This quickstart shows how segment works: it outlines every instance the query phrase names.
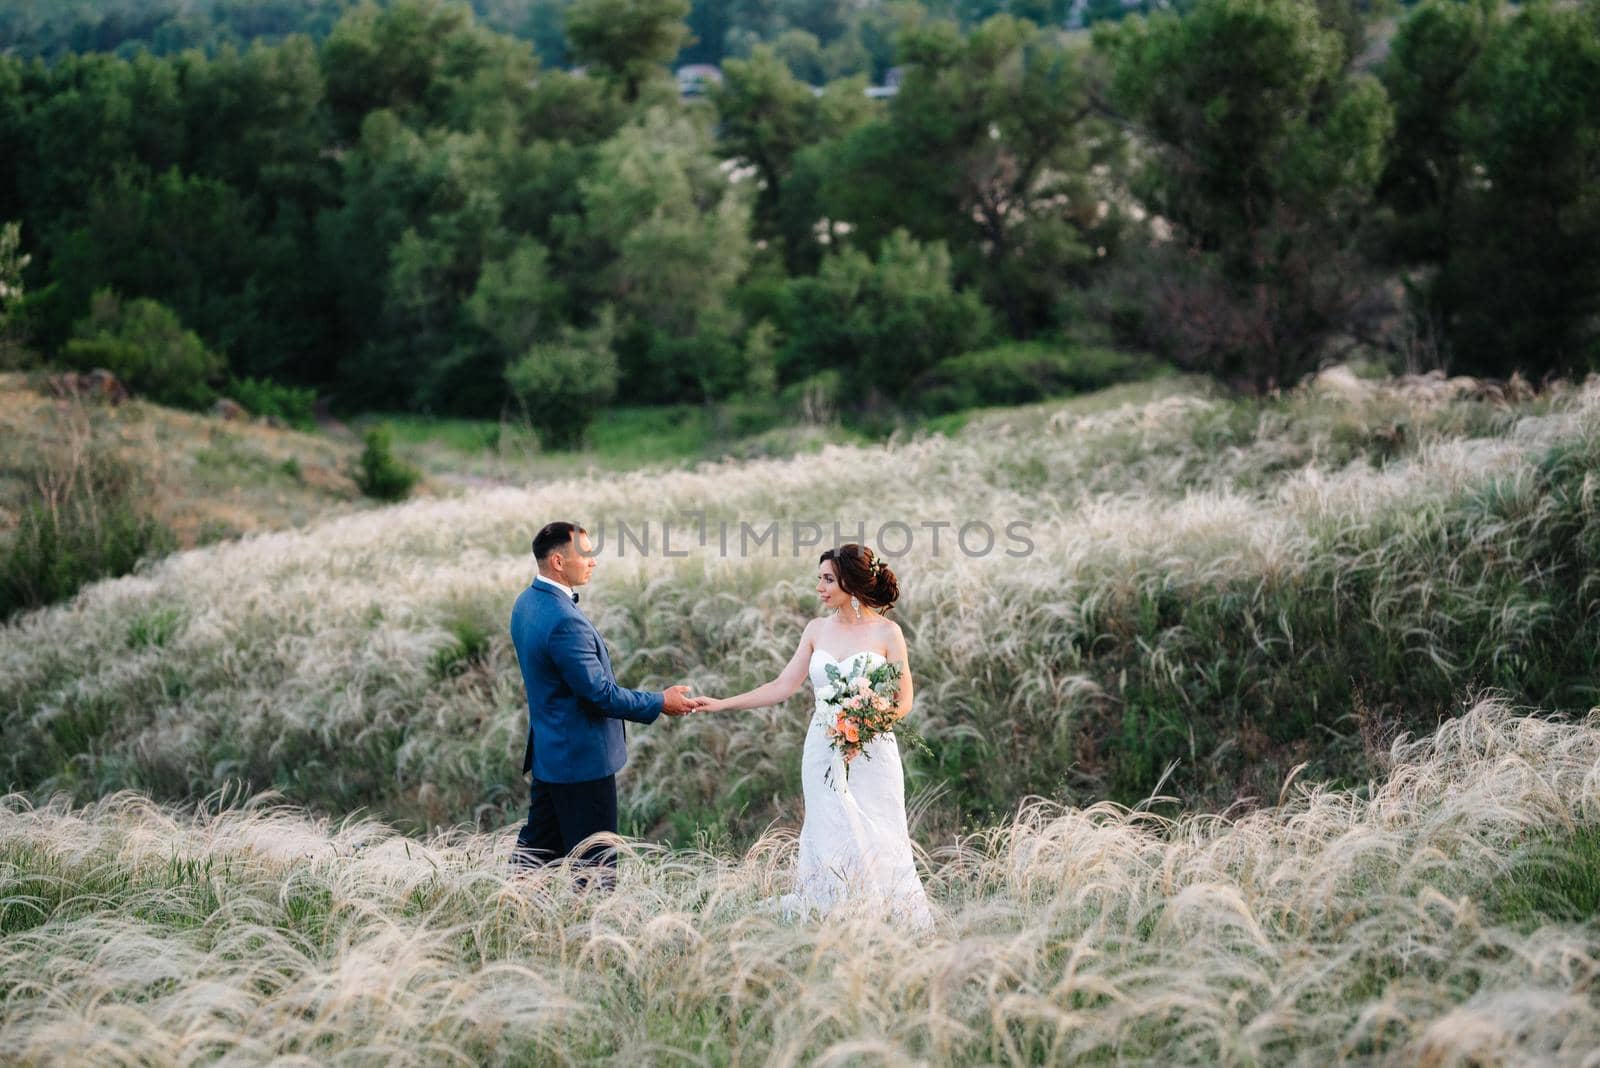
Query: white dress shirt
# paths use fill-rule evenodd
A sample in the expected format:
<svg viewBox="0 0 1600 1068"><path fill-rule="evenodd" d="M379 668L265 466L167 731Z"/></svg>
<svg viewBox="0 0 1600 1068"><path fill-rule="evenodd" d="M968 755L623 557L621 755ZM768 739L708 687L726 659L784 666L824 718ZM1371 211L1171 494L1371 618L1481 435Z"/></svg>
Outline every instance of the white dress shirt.
<svg viewBox="0 0 1600 1068"><path fill-rule="evenodd" d="M555 588L565 594L569 602L574 596L574 592L570 587L541 574L536 576L535 582L543 582Z"/></svg>

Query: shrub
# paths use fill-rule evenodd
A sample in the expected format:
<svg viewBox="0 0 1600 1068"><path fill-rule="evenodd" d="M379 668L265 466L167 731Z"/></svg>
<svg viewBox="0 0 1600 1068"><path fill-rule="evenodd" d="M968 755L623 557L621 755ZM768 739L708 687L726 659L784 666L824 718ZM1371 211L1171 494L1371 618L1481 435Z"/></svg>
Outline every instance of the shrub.
<svg viewBox="0 0 1600 1068"><path fill-rule="evenodd" d="M387 426L379 425L366 430L363 438L365 447L352 476L364 495L381 501L397 501L405 499L421 476L419 472L396 457L393 452L392 433Z"/></svg>
<svg viewBox="0 0 1600 1068"><path fill-rule="evenodd" d="M929 415L987 405L1023 404L1053 396L1090 391L1157 373L1164 365L1148 355L1095 347L1058 348L1042 342L1007 344L945 359L915 382L913 403Z"/></svg>
<svg viewBox="0 0 1600 1068"><path fill-rule="evenodd" d="M508 365L505 371L506 382L526 410L529 423L537 430L545 447L560 448L578 444L597 411L615 395L619 375L617 359L611 347L612 320L608 312L594 330L586 331L566 330L561 340L533 344L522 357Z"/></svg>
<svg viewBox="0 0 1600 1068"><path fill-rule="evenodd" d="M23 509L19 523L0 556L0 619L69 599L82 587L99 579L129 574L142 559L163 555L176 547L173 533L143 510L148 490L134 469L108 452L94 449L74 450L46 460L35 473L36 493Z"/></svg>
<svg viewBox="0 0 1600 1068"><path fill-rule="evenodd" d="M280 384L267 379L242 378L233 380L228 387L228 394L253 415L277 419L297 429L310 430L315 428L315 390L308 388L299 388Z"/></svg>
<svg viewBox="0 0 1600 1068"><path fill-rule="evenodd" d="M772 398L777 392L777 375L776 360L778 348L777 327L770 319L761 319L749 330L743 342L743 364L745 377L743 395L746 399L763 400Z"/></svg>
<svg viewBox="0 0 1600 1068"><path fill-rule="evenodd" d="M100 290L92 297L90 315L75 325L77 336L68 342L63 352L68 363L83 371L104 367L133 389L160 403L195 409L207 406L216 398L210 384L226 369L224 359L209 350L195 333L185 329L175 313L153 300L137 299L126 303L111 290Z"/></svg>
<svg viewBox="0 0 1600 1068"><path fill-rule="evenodd" d="M788 381L829 368L846 372L852 390L862 385L860 401L869 401L871 392L896 396L915 377L943 359L983 345L993 334L993 317L976 293L953 288L951 258L942 243L920 244L898 230L883 242L876 263L859 251L847 250L827 258L816 276L795 278L788 285L783 300L783 331L787 338L780 361Z"/></svg>
<svg viewBox="0 0 1600 1068"><path fill-rule="evenodd" d="M779 397L780 407L795 414L803 422L813 424L825 424L833 421L844 390L843 375L836 369L824 369L784 388Z"/></svg>

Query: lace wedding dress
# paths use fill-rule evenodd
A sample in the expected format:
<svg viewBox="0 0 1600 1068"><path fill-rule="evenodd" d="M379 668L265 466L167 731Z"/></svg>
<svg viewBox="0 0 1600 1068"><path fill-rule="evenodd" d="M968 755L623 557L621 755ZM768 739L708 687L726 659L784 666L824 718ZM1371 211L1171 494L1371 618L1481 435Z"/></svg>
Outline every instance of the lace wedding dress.
<svg viewBox="0 0 1600 1068"><path fill-rule="evenodd" d="M915 867L904 802L904 778L897 743L892 735L879 737L851 762L847 779L843 774L843 765L829 744L827 729L831 716L817 699L804 745L802 775L805 815L799 839L795 892L779 899L780 908L789 915L825 912L839 905L880 909L917 928L932 925L932 911ZM844 672L857 657L886 658L873 651L861 651L838 662L820 648L813 652L808 673L814 694L828 684L826 665L831 662Z"/></svg>

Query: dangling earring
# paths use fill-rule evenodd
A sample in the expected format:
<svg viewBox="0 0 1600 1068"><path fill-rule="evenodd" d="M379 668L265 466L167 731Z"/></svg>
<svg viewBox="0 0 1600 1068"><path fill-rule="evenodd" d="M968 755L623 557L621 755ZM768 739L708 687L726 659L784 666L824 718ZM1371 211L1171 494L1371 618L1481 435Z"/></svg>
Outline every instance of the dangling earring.
<svg viewBox="0 0 1600 1068"><path fill-rule="evenodd" d="M860 606L859 601L856 595L851 595L851 605L858 621L860 617Z"/></svg>

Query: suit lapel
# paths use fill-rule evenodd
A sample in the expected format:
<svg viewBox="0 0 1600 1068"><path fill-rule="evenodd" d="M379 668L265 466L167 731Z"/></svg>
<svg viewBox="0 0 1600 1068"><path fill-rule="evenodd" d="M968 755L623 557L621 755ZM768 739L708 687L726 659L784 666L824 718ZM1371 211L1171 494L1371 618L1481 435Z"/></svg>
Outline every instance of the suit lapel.
<svg viewBox="0 0 1600 1068"><path fill-rule="evenodd" d="M615 675L606 643L591 620L559 590L549 584L535 579L532 584L534 588L540 590L556 599L560 605L582 620L593 634L600 650L600 658L612 680L615 681Z"/></svg>

